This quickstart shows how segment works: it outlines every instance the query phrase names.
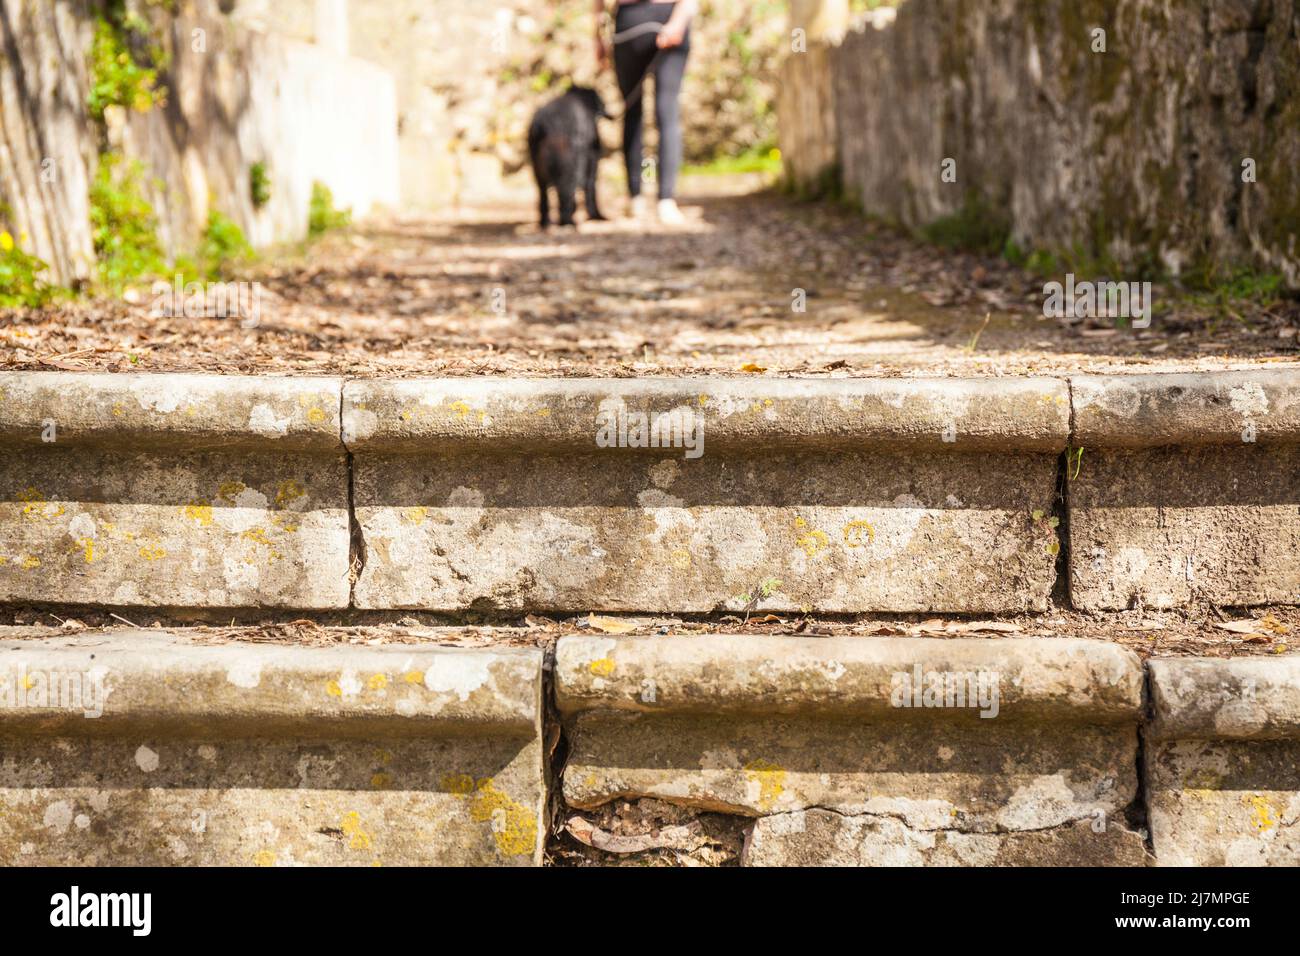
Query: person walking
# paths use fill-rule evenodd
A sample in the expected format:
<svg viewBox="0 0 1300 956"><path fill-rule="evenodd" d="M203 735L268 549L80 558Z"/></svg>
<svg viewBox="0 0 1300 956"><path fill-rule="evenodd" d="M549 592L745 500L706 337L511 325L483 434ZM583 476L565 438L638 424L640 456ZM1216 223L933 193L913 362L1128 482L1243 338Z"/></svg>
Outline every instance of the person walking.
<svg viewBox="0 0 1300 956"><path fill-rule="evenodd" d="M629 193L628 216L639 219L645 215L645 199L641 196L644 123L644 90L650 75L654 74L656 125L659 137L657 218L664 224L679 224L685 220L674 198L683 154L679 98L690 49L690 26L698 11L698 0L618 0L613 39L613 66L624 101L623 148ZM596 24L596 52L598 68L603 70L611 60L604 36L603 21L609 0L595 0Z"/></svg>

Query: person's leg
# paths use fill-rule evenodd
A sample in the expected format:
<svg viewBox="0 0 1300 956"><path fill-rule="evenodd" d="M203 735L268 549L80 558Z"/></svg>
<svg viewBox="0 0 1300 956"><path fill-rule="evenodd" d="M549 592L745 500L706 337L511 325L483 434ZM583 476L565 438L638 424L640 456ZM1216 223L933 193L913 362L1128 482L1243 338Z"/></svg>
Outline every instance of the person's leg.
<svg viewBox="0 0 1300 956"><path fill-rule="evenodd" d="M615 21L615 33L626 38L614 44L613 57L615 72L624 101L624 158L630 197L638 197L641 191L644 136L644 105L647 89L647 72L655 62L658 51L656 33L643 27L652 22L664 23L673 8L666 4L639 3L620 6Z"/></svg>
<svg viewBox="0 0 1300 956"><path fill-rule="evenodd" d="M673 199L682 162L683 150L679 99L689 53L689 34L681 46L664 51L655 71L656 122L659 138L659 199Z"/></svg>
<svg viewBox="0 0 1300 956"><path fill-rule="evenodd" d="M629 192L633 198L641 193L642 157L644 141L644 86L641 82L654 54L654 36L650 35L614 45L614 66L620 89L625 101L623 123L623 149ZM623 27L626 19L621 14L617 22ZM650 43L641 42L648 39Z"/></svg>

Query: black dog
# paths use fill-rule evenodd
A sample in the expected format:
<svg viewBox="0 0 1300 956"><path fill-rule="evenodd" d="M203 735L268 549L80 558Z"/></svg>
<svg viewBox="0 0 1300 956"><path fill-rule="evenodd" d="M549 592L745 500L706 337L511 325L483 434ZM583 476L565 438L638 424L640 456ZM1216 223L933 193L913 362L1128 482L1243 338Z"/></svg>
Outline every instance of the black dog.
<svg viewBox="0 0 1300 956"><path fill-rule="evenodd" d="M554 187L558 193L561 226L573 226L576 206L576 190L582 186L588 220L605 220L598 208L596 190L597 168L602 149L596 120L609 116L598 93L590 88L572 87L565 94L543 107L536 113L529 130L529 151L539 191L540 223L543 229L550 226L549 188Z"/></svg>

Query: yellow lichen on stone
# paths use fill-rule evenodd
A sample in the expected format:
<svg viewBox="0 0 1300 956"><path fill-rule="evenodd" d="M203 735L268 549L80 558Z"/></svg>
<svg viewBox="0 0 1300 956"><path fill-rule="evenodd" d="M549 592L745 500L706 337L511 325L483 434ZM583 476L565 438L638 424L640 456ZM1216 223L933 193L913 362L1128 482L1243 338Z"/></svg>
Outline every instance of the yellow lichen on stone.
<svg viewBox="0 0 1300 956"><path fill-rule="evenodd" d="M242 482L234 481L227 481L220 484L218 490L217 498L227 504L234 504L236 498L246 490L246 486Z"/></svg>
<svg viewBox="0 0 1300 956"><path fill-rule="evenodd" d="M691 567L692 561L690 553L684 549L677 549L671 552L670 558L672 566L679 570L686 570Z"/></svg>
<svg viewBox="0 0 1300 956"><path fill-rule="evenodd" d="M25 555L21 561L21 567L27 570L32 570L41 566L41 559L31 555Z"/></svg>
<svg viewBox="0 0 1300 956"><path fill-rule="evenodd" d="M757 801L758 808L765 811L772 809L785 790L786 771L777 764L761 759L757 759L745 764L744 770L748 779L758 784L759 790Z"/></svg>
<svg viewBox="0 0 1300 956"><path fill-rule="evenodd" d="M65 509L59 505L51 505L40 491L33 487L29 487L18 494L18 500L26 503L22 510L23 516L30 519L51 519L59 517L65 513Z"/></svg>
<svg viewBox="0 0 1300 956"><path fill-rule="evenodd" d="M424 673L417 671L408 671L403 676L404 681L409 684L422 684L424 680Z"/></svg>
<svg viewBox="0 0 1300 956"><path fill-rule="evenodd" d="M373 843L370 834L363 828L361 819L357 811L349 811L341 820L340 827L344 835L349 838L349 848L355 850L371 850Z"/></svg>
<svg viewBox="0 0 1300 956"><path fill-rule="evenodd" d="M418 526L423 524L428 516L428 508L415 506L404 509L402 513L403 518L413 524Z"/></svg>
<svg viewBox="0 0 1300 956"><path fill-rule="evenodd" d="M442 788L453 795L460 796L466 796L474 790L474 780L472 776L467 774L455 774L444 776L441 781Z"/></svg>
<svg viewBox="0 0 1300 956"><path fill-rule="evenodd" d="M276 549L271 541L267 536L265 529L261 527L255 527L241 533L241 538L260 546L265 547L268 551L268 557L270 561L275 561L280 559L283 555Z"/></svg>
<svg viewBox="0 0 1300 956"><path fill-rule="evenodd" d="M471 783L472 789L467 792L463 787L469 775L458 775L444 780L444 785L455 782L456 786L446 788L457 796L470 801L469 815L476 822L490 822L498 852L510 856L531 854L537 845L537 822L534 813L495 787L493 779L487 776Z"/></svg>
<svg viewBox="0 0 1300 956"><path fill-rule="evenodd" d="M343 691L338 681L334 680L331 680L326 683L326 692L329 696L339 698L343 697Z"/></svg>
<svg viewBox="0 0 1300 956"><path fill-rule="evenodd" d="M262 867L274 867L277 861L277 857L274 851L268 849L264 849L253 855L253 862L255 866Z"/></svg>
<svg viewBox="0 0 1300 956"><path fill-rule="evenodd" d="M605 657L600 659L592 661L589 665L589 670L592 675L599 677L608 677L612 675L617 667L615 663L610 657Z"/></svg>
<svg viewBox="0 0 1300 956"><path fill-rule="evenodd" d="M306 496L306 490L301 483L293 479L287 479L279 484L276 497L276 506L283 507Z"/></svg>
<svg viewBox="0 0 1300 956"><path fill-rule="evenodd" d="M824 531L813 529L799 536L796 542L804 551L808 557L813 557L821 550L827 547L829 543L829 537Z"/></svg>
<svg viewBox="0 0 1300 956"><path fill-rule="evenodd" d="M203 499L199 499L185 506L184 512L187 519L195 522L201 527L210 527L213 522L213 512L211 502Z"/></svg>
<svg viewBox="0 0 1300 956"><path fill-rule="evenodd" d="M313 407L307 411L307 418L309 422L316 424L326 421L328 416L323 410L318 407Z"/></svg>
<svg viewBox="0 0 1300 956"><path fill-rule="evenodd" d="M293 533L299 531L299 526L288 514L272 513L270 517L271 523L280 530L286 533Z"/></svg>
<svg viewBox="0 0 1300 956"><path fill-rule="evenodd" d="M98 560L100 556L96 554L94 538L82 538L77 540L77 545L83 549L83 555L86 564L91 564Z"/></svg>
<svg viewBox="0 0 1300 956"><path fill-rule="evenodd" d="M1258 831L1262 833L1276 827L1278 822L1275 809L1262 794L1254 794L1243 797L1243 801L1252 811L1251 825Z"/></svg>
<svg viewBox="0 0 1300 956"><path fill-rule="evenodd" d="M847 523L843 528L843 536L846 546L856 548L875 541L875 534L874 527L865 520L855 520Z"/></svg>
<svg viewBox="0 0 1300 956"><path fill-rule="evenodd" d="M154 544L150 544L146 543L138 549L138 553L141 558L151 562L159 560L166 556L166 550Z"/></svg>
<svg viewBox="0 0 1300 956"><path fill-rule="evenodd" d="M367 688L372 691L377 691L385 689L388 684L388 677L382 673L376 673L370 677L367 683Z"/></svg>

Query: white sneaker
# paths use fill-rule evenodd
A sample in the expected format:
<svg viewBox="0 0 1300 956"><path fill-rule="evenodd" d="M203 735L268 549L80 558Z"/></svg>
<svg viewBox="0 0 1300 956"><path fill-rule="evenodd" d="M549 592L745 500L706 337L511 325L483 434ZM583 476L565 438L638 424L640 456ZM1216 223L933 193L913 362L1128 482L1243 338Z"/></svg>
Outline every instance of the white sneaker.
<svg viewBox="0 0 1300 956"><path fill-rule="evenodd" d="M684 216L674 199L660 199L657 206L657 213L660 223L667 225L681 225L686 221Z"/></svg>
<svg viewBox="0 0 1300 956"><path fill-rule="evenodd" d="M644 196L638 195L628 199L625 209L625 218L639 221L645 218L647 210L647 204Z"/></svg>

